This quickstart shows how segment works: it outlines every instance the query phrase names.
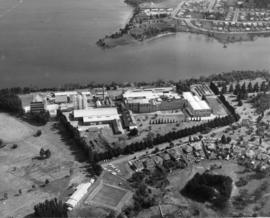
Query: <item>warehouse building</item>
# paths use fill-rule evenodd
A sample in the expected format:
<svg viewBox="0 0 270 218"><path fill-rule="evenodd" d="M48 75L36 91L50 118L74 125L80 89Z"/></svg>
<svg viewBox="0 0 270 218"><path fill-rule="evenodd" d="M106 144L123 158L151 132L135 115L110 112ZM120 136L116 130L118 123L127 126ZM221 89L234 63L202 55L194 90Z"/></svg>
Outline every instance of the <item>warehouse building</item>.
<svg viewBox="0 0 270 218"><path fill-rule="evenodd" d="M86 193L87 195L88 190L94 182L94 179L91 179L90 182L84 183L81 184L77 186L76 190L70 197L65 204L66 204L66 205L68 209L68 210L72 210L79 202L85 195Z"/></svg>
<svg viewBox="0 0 270 218"><path fill-rule="evenodd" d="M80 110L74 110L72 116L73 114L73 119L77 121L79 125L89 126L93 125L94 126L96 125L109 124L112 128L115 134L118 134L123 132L120 117L116 108L114 107L107 107L105 108L91 108Z"/></svg>
<svg viewBox="0 0 270 218"><path fill-rule="evenodd" d="M186 109L191 116L196 117L208 117L211 115L212 111L208 104L203 100L198 97L199 96L194 95L190 92L183 92L183 96L187 101Z"/></svg>

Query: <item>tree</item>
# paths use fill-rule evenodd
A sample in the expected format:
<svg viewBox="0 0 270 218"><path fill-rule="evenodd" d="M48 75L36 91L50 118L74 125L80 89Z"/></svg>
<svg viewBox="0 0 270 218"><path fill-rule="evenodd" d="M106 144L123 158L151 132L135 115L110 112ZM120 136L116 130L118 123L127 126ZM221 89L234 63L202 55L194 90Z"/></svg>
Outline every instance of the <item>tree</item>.
<svg viewBox="0 0 270 218"><path fill-rule="evenodd" d="M45 150L42 148L41 147L39 154L40 152L40 156L42 159L45 154Z"/></svg>
<svg viewBox="0 0 270 218"><path fill-rule="evenodd" d="M100 176L100 175L102 172L102 167L97 163L92 163L93 170L96 175L99 176Z"/></svg>
<svg viewBox="0 0 270 218"><path fill-rule="evenodd" d="M252 83L250 81L247 88L248 93L254 92L253 91Z"/></svg>
<svg viewBox="0 0 270 218"><path fill-rule="evenodd" d="M55 198L56 199L48 200L44 201L46 202L40 203L34 206L34 215L35 217L46 218L64 218L68 217L67 214L67 207L61 202L63 201L59 201Z"/></svg>
<svg viewBox="0 0 270 218"><path fill-rule="evenodd" d="M259 87L258 82L256 82L253 89L254 92L259 92Z"/></svg>
<svg viewBox="0 0 270 218"><path fill-rule="evenodd" d="M232 93L234 89L233 86L233 84L231 83L229 88L229 92Z"/></svg>
<svg viewBox="0 0 270 218"><path fill-rule="evenodd" d="M234 95L238 95L239 91L240 93L241 88L239 83L237 83L234 90Z"/></svg>
<svg viewBox="0 0 270 218"><path fill-rule="evenodd" d="M130 136L137 136L138 134L138 129L136 128L134 128L130 130L129 135Z"/></svg>
<svg viewBox="0 0 270 218"><path fill-rule="evenodd" d="M266 92L267 91L267 87L265 82L264 80L261 84L260 91L262 92Z"/></svg>
<svg viewBox="0 0 270 218"><path fill-rule="evenodd" d="M49 180L47 178L45 181L45 185L49 184Z"/></svg>
<svg viewBox="0 0 270 218"><path fill-rule="evenodd" d="M107 218L116 218L116 214L115 211L111 211L106 217Z"/></svg>
<svg viewBox="0 0 270 218"><path fill-rule="evenodd" d="M30 115L30 119L34 121L39 124L44 125L49 121L50 117L50 115L48 111L41 111L43 112L35 113L31 113Z"/></svg>
<svg viewBox="0 0 270 218"><path fill-rule="evenodd" d="M224 144L228 143L227 142L226 136L224 135L222 135L221 139L221 143Z"/></svg>
<svg viewBox="0 0 270 218"><path fill-rule="evenodd" d="M4 110L4 111L12 113L16 113L20 114L23 113L22 103L20 98L15 94L13 93L9 90L1 90L0 93L0 110Z"/></svg>
<svg viewBox="0 0 270 218"><path fill-rule="evenodd" d="M44 152L45 158L49 158L51 155L51 151L48 149Z"/></svg>
<svg viewBox="0 0 270 218"><path fill-rule="evenodd" d="M227 93L227 87L225 83L222 87L221 92L223 94Z"/></svg>
<svg viewBox="0 0 270 218"><path fill-rule="evenodd" d="M240 108L243 104L241 100L238 100L238 105Z"/></svg>

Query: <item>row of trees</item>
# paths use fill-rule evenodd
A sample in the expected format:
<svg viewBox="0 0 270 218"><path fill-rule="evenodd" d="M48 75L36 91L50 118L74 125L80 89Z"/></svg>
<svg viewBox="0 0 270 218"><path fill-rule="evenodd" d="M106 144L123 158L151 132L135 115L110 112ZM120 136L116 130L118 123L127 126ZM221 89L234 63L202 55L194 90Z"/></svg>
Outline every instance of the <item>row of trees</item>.
<svg viewBox="0 0 270 218"><path fill-rule="evenodd" d="M34 217L47 218L63 218L68 217L67 213L67 209L64 203L61 202L63 201L59 201L55 198L56 199L48 200L44 201L46 202L40 203L34 206Z"/></svg>
<svg viewBox="0 0 270 218"><path fill-rule="evenodd" d="M152 124L165 124L172 123L176 123L178 122L174 119L158 119L154 120L150 120L149 122L150 126Z"/></svg>
<svg viewBox="0 0 270 218"><path fill-rule="evenodd" d="M204 76L198 77L200 78L195 78L184 80L179 81L176 85L177 91L180 93L184 91L189 91L190 85L197 83L206 82L216 81L217 83L228 84L232 82L233 81L239 81L247 79L252 80L253 80L259 77L264 78L268 81L270 80L270 75L268 71L259 71L249 70L247 71L234 71L225 73L215 74L206 77Z"/></svg>
<svg viewBox="0 0 270 218"><path fill-rule="evenodd" d="M67 132L68 132L69 136L73 138L77 146L81 147L83 149L87 152L90 164L91 164L91 167L89 169L90 173L98 176L100 175L102 171L102 167L98 164L98 162L95 158L95 152L93 152L91 148L87 143L84 138L81 137L79 132L77 128L75 128L69 123L64 115L60 112L59 111L58 117L60 122L64 127Z"/></svg>
<svg viewBox="0 0 270 218"><path fill-rule="evenodd" d="M118 157L120 155L124 155L131 154L135 152L143 150L147 148L153 148L153 146L158 145L162 143L168 142L191 135L201 132L204 132L206 129L224 126L228 125L236 121L235 117L239 117L238 116L228 115L228 116L220 118L215 119L199 125L184 129L183 129L176 131L172 131L164 135L156 135L155 137L151 138L150 137L144 140L139 142L135 142L128 145L124 148L113 148L105 152L101 153L93 153L93 157L94 162L97 162L103 160L110 159L114 157Z"/></svg>

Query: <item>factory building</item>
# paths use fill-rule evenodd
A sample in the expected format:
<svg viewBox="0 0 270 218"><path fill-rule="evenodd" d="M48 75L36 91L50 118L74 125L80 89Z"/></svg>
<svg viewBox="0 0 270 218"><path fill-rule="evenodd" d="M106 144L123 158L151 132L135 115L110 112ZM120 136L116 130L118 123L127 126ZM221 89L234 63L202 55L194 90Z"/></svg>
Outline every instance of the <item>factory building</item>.
<svg viewBox="0 0 270 218"><path fill-rule="evenodd" d="M112 128L115 134L122 133L123 131L121 123L120 117L116 108L114 107L107 107L105 108L91 108L79 110L74 110L73 113L73 118L78 121L80 125L90 126L91 125L98 125L107 124L111 125Z"/></svg>
<svg viewBox="0 0 270 218"><path fill-rule="evenodd" d="M186 101L180 96L176 93L174 92L172 87L164 87L159 88L147 88L141 89L127 90L123 95L123 97L128 109L135 113L149 113L159 111L174 110L183 109L184 106Z"/></svg>
<svg viewBox="0 0 270 218"><path fill-rule="evenodd" d="M198 117L207 117L211 115L212 111L208 104L203 100L198 97L199 96L194 95L190 92L183 92L183 98L187 100L187 104L185 108L191 116Z"/></svg>

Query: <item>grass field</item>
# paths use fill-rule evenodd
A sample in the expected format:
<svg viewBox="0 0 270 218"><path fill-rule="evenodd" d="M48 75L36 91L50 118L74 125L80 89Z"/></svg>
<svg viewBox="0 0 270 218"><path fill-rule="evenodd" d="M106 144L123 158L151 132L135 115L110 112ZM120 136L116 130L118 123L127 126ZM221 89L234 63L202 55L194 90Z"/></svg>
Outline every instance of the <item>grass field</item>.
<svg viewBox="0 0 270 218"><path fill-rule="evenodd" d="M108 185L104 184L99 192L94 196L92 200L100 204L102 204L109 205L113 207L116 207L128 191L121 189Z"/></svg>
<svg viewBox="0 0 270 218"><path fill-rule="evenodd" d="M5 113L0 113L0 138L5 142L15 142L23 139L30 136L34 133L33 129L28 125L13 117Z"/></svg>
<svg viewBox="0 0 270 218"><path fill-rule="evenodd" d="M38 203L50 198L59 197L65 199L65 193L68 186L73 183L76 184L87 178L83 168L85 164L79 157L80 149L73 146L72 142L68 142L61 137L58 129L54 127L55 122L49 122L47 125L39 127L33 126L7 114L0 113L0 138L4 139L6 146L0 149L0 217L23 217L33 212L33 206ZM38 156L41 148L50 149L51 153L51 158L44 160L32 159ZM32 136L39 128L42 132L42 136L37 137ZM49 183L46 187L42 187L46 179L49 179ZM19 146L15 149L11 147L16 143ZM70 168L73 168L74 173L70 176ZM8 199L3 198L6 192ZM21 194L18 193L21 189Z"/></svg>

